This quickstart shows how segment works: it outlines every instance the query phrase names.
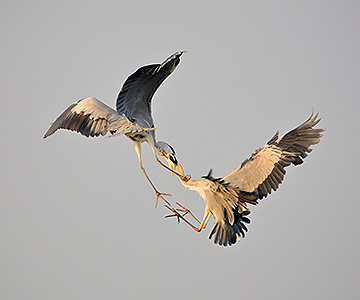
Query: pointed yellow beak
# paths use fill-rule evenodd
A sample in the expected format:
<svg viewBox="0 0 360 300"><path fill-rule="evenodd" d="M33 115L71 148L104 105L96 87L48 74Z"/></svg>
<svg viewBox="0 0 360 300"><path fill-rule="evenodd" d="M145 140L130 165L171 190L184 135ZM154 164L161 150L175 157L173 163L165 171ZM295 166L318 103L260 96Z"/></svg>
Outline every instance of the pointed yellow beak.
<svg viewBox="0 0 360 300"><path fill-rule="evenodd" d="M170 167L173 172L174 169L172 164L170 164ZM175 180L174 174L172 171L172 178Z"/></svg>

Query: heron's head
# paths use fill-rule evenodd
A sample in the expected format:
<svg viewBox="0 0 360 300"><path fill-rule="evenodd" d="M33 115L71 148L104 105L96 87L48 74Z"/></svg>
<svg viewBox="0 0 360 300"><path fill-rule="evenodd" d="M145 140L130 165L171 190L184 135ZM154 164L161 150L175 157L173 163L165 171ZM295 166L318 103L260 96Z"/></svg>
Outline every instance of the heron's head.
<svg viewBox="0 0 360 300"><path fill-rule="evenodd" d="M179 177L181 181L183 181L187 182L192 177L189 175L184 175L184 172L181 165L176 157L175 151L173 147L167 143L162 141L159 141L155 147L157 153L163 157L166 161L173 172L172 173L173 179L175 174Z"/></svg>
<svg viewBox="0 0 360 300"><path fill-rule="evenodd" d="M167 162L172 169L178 164L178 160L177 160L175 151L173 147L167 143L162 141L158 141L155 147L157 153L163 157Z"/></svg>

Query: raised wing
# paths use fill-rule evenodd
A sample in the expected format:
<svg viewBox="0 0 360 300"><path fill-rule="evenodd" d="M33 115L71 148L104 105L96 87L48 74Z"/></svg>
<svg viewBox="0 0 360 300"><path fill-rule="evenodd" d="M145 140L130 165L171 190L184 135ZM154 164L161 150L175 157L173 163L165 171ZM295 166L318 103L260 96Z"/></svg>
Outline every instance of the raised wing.
<svg viewBox="0 0 360 300"><path fill-rule="evenodd" d="M66 129L78 132L87 137L91 136L92 137L102 135L104 135L109 132L118 134L123 133L128 133L142 131L143 129L137 125L131 122L124 116L119 115L116 111L102 102L92 97L89 97L78 101L69 106L52 124L45 134L43 138L45 138L55 133L59 129Z"/></svg>
<svg viewBox="0 0 360 300"><path fill-rule="evenodd" d="M322 133L325 129L316 129L312 128L322 119L317 119L318 115L312 115L303 123L283 136L278 139L278 132L270 139L268 143L261 147L252 154L250 158L245 160L240 167L228 173L228 174L221 179L242 191L257 194L259 199L261 199L277 189L283 180L286 172L284 168L292 164L297 165L302 163L304 158L313 150L308 147L319 143Z"/></svg>
<svg viewBox="0 0 360 300"><path fill-rule="evenodd" d="M168 58L161 64L156 64L144 66L139 69L128 77L123 86L118 96L116 103L116 109L120 115L125 114L130 120L134 120L143 126L150 127L154 126L151 114L151 101L154 94L163 81L173 72L180 61L180 57L185 51L179 51Z"/></svg>

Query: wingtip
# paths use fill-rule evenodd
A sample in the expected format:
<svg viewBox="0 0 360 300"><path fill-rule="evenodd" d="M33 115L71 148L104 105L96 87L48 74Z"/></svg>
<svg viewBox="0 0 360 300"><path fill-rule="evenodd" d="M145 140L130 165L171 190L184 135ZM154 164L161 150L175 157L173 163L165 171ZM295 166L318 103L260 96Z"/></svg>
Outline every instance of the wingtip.
<svg viewBox="0 0 360 300"><path fill-rule="evenodd" d="M174 54L174 56L180 57L181 55L188 52L188 50L181 50L183 51L179 51Z"/></svg>
<svg viewBox="0 0 360 300"><path fill-rule="evenodd" d="M55 132L51 132L51 130L50 132L51 126L48 131L43 135L43 139L44 139L48 137L54 133Z"/></svg>

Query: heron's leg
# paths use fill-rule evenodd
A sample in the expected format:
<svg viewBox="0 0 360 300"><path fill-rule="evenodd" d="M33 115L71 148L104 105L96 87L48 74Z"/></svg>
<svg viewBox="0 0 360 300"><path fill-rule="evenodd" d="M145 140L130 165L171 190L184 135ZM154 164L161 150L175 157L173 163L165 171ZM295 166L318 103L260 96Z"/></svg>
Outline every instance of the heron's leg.
<svg viewBox="0 0 360 300"><path fill-rule="evenodd" d="M209 220L211 216L211 213L206 210L204 213L204 215L202 223L193 215L191 211L180 204L180 203L177 202L175 203L183 209L180 210L184 212L183 216L186 216L184 215L189 214L201 227L201 229L205 229Z"/></svg>
<svg viewBox="0 0 360 300"><path fill-rule="evenodd" d="M198 224L199 225L201 225L201 223L190 210L185 207L178 202L175 203L180 207L181 207L181 209L177 209L178 213L180 211L183 213L182 216L185 217L185 215L189 214Z"/></svg>
<svg viewBox="0 0 360 300"><path fill-rule="evenodd" d="M156 199L155 208L157 207L158 203L158 199L161 198L166 204L171 206L171 205L168 201L167 202L163 196L171 196L171 194L161 193L158 191L148 176L142 164L141 153L141 143L136 141L134 141L135 151L137 153L140 165L140 168L141 170L144 174L151 186L154 190L156 194Z"/></svg>
<svg viewBox="0 0 360 300"><path fill-rule="evenodd" d="M205 210L203 219L201 223L200 222L190 211L178 203L177 204L184 209L179 210L185 213L181 214L175 208L164 205L175 214L171 215L165 216L165 218L170 217L178 217L178 223L180 219L184 221L187 224L193 229L198 232L199 232L203 229L205 229L209 220L211 215L210 211ZM193 217L193 218L199 225L199 227L194 226L191 222L186 219L184 215L188 214Z"/></svg>

